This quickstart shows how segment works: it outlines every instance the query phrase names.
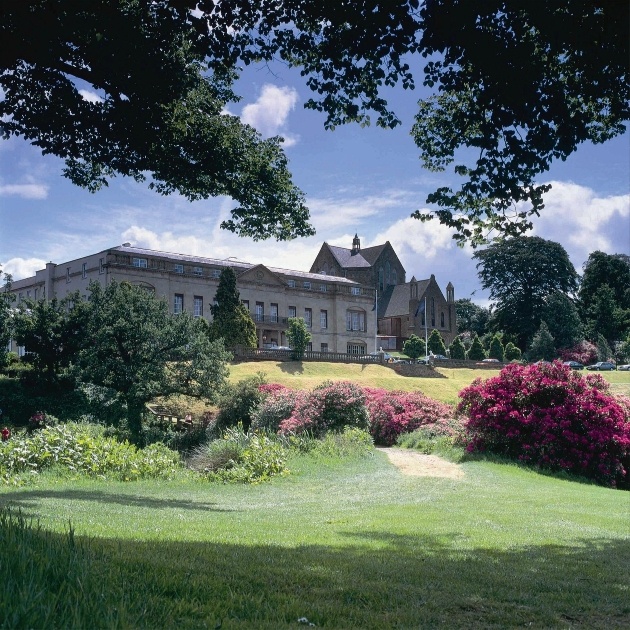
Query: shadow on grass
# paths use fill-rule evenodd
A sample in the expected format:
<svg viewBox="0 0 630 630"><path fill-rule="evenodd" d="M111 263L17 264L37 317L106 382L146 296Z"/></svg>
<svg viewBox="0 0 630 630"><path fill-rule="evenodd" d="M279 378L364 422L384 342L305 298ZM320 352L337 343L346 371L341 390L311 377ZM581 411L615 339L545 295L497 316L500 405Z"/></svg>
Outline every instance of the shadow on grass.
<svg viewBox="0 0 630 630"><path fill-rule="evenodd" d="M279 368L283 373L291 375L300 375L304 373L302 361L294 361L287 361L279 362L278 365Z"/></svg>
<svg viewBox="0 0 630 630"><path fill-rule="evenodd" d="M236 510L215 507L214 503L203 503L196 501L185 501L174 499L157 499L144 496L135 496L127 494L118 494L100 491L80 490L67 490L57 491L53 490L39 491L16 492L0 495L0 508L15 508L20 509L28 514L30 509L34 506L39 499L54 499L74 501L82 501L106 503L157 509L176 509L181 510L231 512Z"/></svg>
<svg viewBox="0 0 630 630"><path fill-rule="evenodd" d="M82 539L21 525L15 517L0 519L0 577L4 587L0 594L0 626L18 627L71 627L298 628L297 618L306 618L317 627L352 629L421 628L443 627L454 628L627 628L630 624L629 578L630 548L627 541L586 539L573 546L552 545L506 549L466 548L458 532L439 538L420 535L395 535L384 532L348 534L349 546L335 547L312 545L293 548L227 543L142 542L123 540ZM55 581L49 576L55 567L63 567L63 575ZM38 595L36 601L28 601L29 590Z"/></svg>

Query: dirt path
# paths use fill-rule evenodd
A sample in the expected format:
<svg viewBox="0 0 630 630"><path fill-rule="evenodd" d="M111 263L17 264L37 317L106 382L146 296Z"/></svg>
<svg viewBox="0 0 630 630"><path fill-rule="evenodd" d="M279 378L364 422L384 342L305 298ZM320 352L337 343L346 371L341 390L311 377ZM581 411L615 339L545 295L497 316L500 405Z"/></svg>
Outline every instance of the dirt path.
<svg viewBox="0 0 630 630"><path fill-rule="evenodd" d="M376 449L386 453L389 459L404 475L440 477L456 479L463 478L464 474L460 466L456 464L449 462L435 455L425 455L412 450L389 447Z"/></svg>

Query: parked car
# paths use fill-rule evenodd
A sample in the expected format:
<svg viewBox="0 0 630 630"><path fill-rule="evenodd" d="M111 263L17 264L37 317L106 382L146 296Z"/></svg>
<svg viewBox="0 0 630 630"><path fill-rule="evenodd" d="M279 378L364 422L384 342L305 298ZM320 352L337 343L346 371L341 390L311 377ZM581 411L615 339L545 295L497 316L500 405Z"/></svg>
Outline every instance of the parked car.
<svg viewBox="0 0 630 630"><path fill-rule="evenodd" d="M575 361L567 361L563 362L563 365L570 367L572 369L577 370L581 370L585 367L582 363Z"/></svg>
<svg viewBox="0 0 630 630"><path fill-rule="evenodd" d="M592 365L586 366L586 369L592 371L612 371L616 370L616 365L610 362L605 361L601 362L598 362Z"/></svg>
<svg viewBox="0 0 630 630"><path fill-rule="evenodd" d="M433 359L436 360L450 360L448 359L450 358L440 354L435 354L437 355L432 355Z"/></svg>
<svg viewBox="0 0 630 630"><path fill-rule="evenodd" d="M617 370L624 371L630 371L630 364L625 364L617 366Z"/></svg>
<svg viewBox="0 0 630 630"><path fill-rule="evenodd" d="M486 358L476 363L476 365L486 366L490 364L490 365L495 364L499 364L501 363L498 359L494 358Z"/></svg>

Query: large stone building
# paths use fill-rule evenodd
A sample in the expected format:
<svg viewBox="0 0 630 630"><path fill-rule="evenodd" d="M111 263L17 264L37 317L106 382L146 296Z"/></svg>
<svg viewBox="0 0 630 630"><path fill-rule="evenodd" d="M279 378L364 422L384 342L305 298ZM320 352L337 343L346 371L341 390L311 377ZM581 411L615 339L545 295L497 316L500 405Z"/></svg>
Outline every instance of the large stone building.
<svg viewBox="0 0 630 630"><path fill-rule="evenodd" d="M385 349L402 349L403 342L413 334L423 337L434 329L439 330L447 347L457 335L454 288L451 282L446 286L446 299L432 274L429 279L405 281L406 272L389 241L382 245L362 249L359 237L355 235L351 249L323 244L311 268L311 272L347 278L372 287L377 292L378 308L378 327L379 345Z"/></svg>
<svg viewBox="0 0 630 630"><path fill-rule="evenodd" d="M282 269L230 259L215 259L163 252L134 247L127 243L81 258L58 264L49 263L33 277L13 282L12 289L18 299L62 298L76 291L87 298L89 282L94 281L106 287L112 280L125 281L144 287L167 300L173 313L188 311L195 316L211 319L209 305L213 303L222 269L229 267L235 271L241 299L250 312L256 324L259 347L287 346L288 317L304 317L312 335L311 350L363 355L378 348L401 349L405 339L414 334L422 336L437 328L448 346L457 334L453 286L449 283L445 298L433 275L428 279L406 281L406 272L390 243L362 249L356 234L351 249L323 244L309 272Z"/></svg>
<svg viewBox="0 0 630 630"><path fill-rule="evenodd" d="M374 288L350 278L276 268L229 259L224 260L169 253L133 247L127 243L85 257L58 264L49 263L32 277L12 282L12 291L19 299L62 298L78 290L82 296L87 297L89 284L92 280L106 287L112 280L125 281L144 287L167 300L173 313L188 311L195 316L211 319L209 305L213 303L222 269L230 267L235 271L241 299L249 310L256 324L259 347L287 346L288 317L303 317L310 329L312 350L358 354L374 351L376 342L376 315L374 309Z"/></svg>

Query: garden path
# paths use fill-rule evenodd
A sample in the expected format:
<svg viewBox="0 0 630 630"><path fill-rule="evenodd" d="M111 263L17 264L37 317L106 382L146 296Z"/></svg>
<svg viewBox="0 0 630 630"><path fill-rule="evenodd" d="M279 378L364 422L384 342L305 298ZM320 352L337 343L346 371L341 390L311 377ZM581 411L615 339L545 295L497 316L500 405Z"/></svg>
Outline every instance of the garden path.
<svg viewBox="0 0 630 630"><path fill-rule="evenodd" d="M443 459L437 456L424 454L408 449L390 447L388 448L379 447L377 450L386 453L391 463L395 465L404 475L419 476L442 477L456 479L463 478L464 474L462 468L458 465Z"/></svg>

